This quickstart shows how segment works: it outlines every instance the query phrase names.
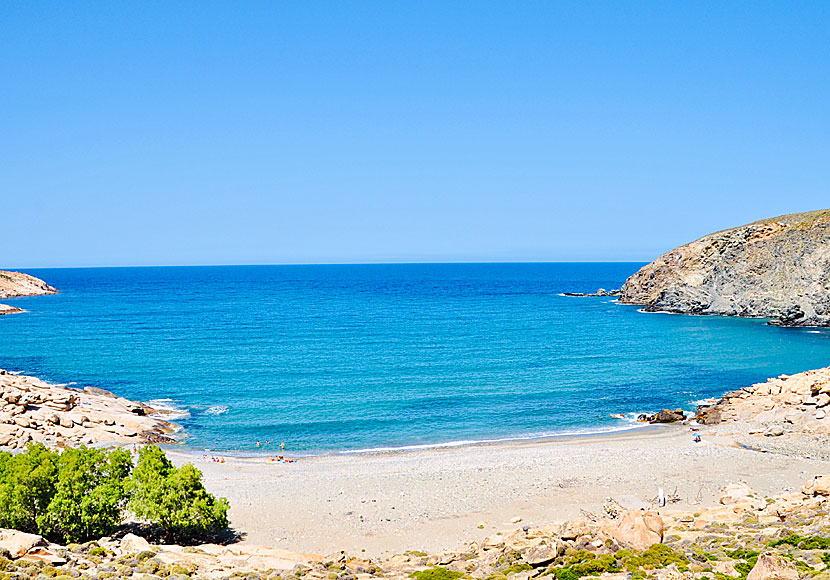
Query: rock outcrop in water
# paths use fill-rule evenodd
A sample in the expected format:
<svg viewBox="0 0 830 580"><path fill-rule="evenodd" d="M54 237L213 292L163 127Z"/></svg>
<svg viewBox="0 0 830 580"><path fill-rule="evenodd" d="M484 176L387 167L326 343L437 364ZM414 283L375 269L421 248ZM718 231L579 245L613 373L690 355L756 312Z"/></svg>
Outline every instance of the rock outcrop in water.
<svg viewBox="0 0 830 580"><path fill-rule="evenodd" d="M830 326L830 209L782 216L715 233L665 253L630 277L621 290L620 303L642 305L649 311L770 318L771 323L786 326Z"/></svg>
<svg viewBox="0 0 830 580"><path fill-rule="evenodd" d="M42 280L24 273L7 271L0 270L0 298L10 298L58 293L56 288L52 287ZM0 315L17 313L23 311L19 308L8 305L0 304Z"/></svg>
<svg viewBox="0 0 830 580"><path fill-rule="evenodd" d="M33 377L12 374L0 368L0 447L21 449L31 442L42 442L48 446L61 447L84 445L119 444L123 445L173 441L167 436L175 430L175 426L164 420L164 413L140 403L122 398L102 389L87 387L83 390L48 384Z"/></svg>

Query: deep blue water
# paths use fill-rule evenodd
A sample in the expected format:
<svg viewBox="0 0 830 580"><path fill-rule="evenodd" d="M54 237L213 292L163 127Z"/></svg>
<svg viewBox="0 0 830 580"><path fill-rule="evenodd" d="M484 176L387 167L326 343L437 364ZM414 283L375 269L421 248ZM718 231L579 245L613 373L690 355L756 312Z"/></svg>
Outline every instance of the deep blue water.
<svg viewBox="0 0 830 580"><path fill-rule="evenodd" d="M761 321L642 313L606 298L566 298L559 293L619 287L641 264L473 264L64 269L28 270L63 290L59 295L2 301L29 310L24 314L0 317L0 367L35 375L53 382L99 386L138 400L166 399L190 413L180 421L191 447L256 452L255 441L272 441L266 452L283 440L291 453L312 453L520 437L621 428L629 423L609 416L683 406L782 373L792 373L830 364L830 332L772 328Z"/></svg>

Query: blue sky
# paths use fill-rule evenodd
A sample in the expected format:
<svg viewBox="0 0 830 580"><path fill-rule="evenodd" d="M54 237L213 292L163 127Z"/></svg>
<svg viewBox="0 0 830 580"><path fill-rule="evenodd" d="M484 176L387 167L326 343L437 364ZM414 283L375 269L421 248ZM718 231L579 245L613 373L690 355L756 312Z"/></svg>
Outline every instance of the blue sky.
<svg viewBox="0 0 830 580"><path fill-rule="evenodd" d="M0 199L3 208L2 267L398 261L649 260L661 252L715 230L783 213L830 207L830 2L224 2L26 2L0 2Z"/></svg>

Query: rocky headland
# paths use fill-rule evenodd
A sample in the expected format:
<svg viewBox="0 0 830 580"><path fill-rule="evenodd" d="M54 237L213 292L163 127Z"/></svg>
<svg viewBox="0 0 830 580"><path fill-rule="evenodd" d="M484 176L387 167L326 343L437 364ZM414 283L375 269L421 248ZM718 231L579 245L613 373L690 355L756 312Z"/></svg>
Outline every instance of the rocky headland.
<svg viewBox="0 0 830 580"><path fill-rule="evenodd" d="M57 289L49 285L42 280L24 273L8 271L0 271L0 299L51 294L58 293ZM17 313L22 312L22 309L3 304L0 304L0 315Z"/></svg>
<svg viewBox="0 0 830 580"><path fill-rule="evenodd" d="M53 447L111 444L122 445L170 441L169 435L177 427L164 419L164 411L154 409L143 404L119 397L105 390L87 386L83 390L62 386L51 385L33 377L12 374L0 368L0 447L21 449L31 442L40 442Z"/></svg>
<svg viewBox="0 0 830 580"><path fill-rule="evenodd" d="M621 289L620 303L643 305L645 310L692 314L769 318L771 323L786 326L830 326L830 209L773 218L711 234L662 255L630 277Z"/></svg>

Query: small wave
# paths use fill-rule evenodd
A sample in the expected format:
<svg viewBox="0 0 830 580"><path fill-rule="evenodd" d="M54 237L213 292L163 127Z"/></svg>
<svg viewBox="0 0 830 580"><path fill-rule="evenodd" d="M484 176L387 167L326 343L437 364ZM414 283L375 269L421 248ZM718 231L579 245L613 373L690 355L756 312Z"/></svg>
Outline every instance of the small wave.
<svg viewBox="0 0 830 580"><path fill-rule="evenodd" d="M352 454L362 454L392 452L400 452L459 447L478 445L516 442L537 441L554 438L577 436L585 436L613 434L643 427L642 424L627 424L623 427L591 428L568 430L524 436L489 439L462 440L439 443L367 448L361 449L339 451L337 454L345 455Z"/></svg>
<svg viewBox="0 0 830 580"><path fill-rule="evenodd" d="M205 413L211 415L219 415L227 413L229 411L229 407L225 405L216 405L206 408Z"/></svg>
<svg viewBox="0 0 830 580"><path fill-rule="evenodd" d="M711 405L717 403L719 400L719 398L713 398L709 398L696 400L690 402L689 404L695 406L695 407L703 405Z"/></svg>
<svg viewBox="0 0 830 580"><path fill-rule="evenodd" d="M146 402L149 406L155 409L168 412L166 419L173 421L190 417L190 411L176 403L173 399L167 398L161 398L159 399L153 399Z"/></svg>

